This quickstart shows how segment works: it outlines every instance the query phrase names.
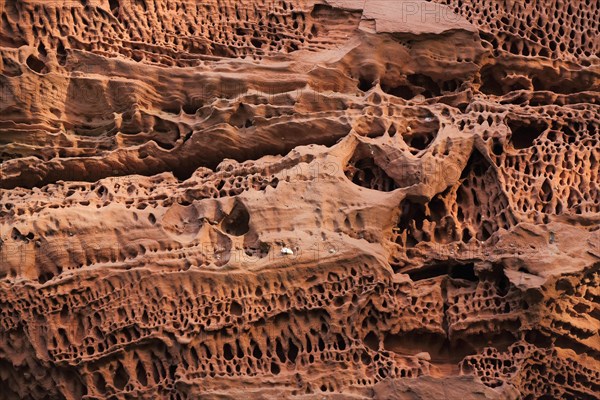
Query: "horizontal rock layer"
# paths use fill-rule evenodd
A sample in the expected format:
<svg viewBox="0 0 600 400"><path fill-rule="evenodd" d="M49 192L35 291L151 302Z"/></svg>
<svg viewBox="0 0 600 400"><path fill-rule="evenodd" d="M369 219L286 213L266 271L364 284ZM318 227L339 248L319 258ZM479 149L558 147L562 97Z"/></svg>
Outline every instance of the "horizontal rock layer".
<svg viewBox="0 0 600 400"><path fill-rule="evenodd" d="M600 394L600 112L599 3L558 0L504 1L457 0L415 1L290 0L214 1L150 0L0 1L0 399L221 399L225 398L530 399L588 399Z"/></svg>

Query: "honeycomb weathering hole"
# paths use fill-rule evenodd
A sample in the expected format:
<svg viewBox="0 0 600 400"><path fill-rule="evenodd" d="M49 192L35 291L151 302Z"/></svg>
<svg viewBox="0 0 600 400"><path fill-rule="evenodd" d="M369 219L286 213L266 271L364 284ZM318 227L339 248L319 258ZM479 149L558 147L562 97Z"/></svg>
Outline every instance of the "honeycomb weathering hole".
<svg viewBox="0 0 600 400"><path fill-rule="evenodd" d="M47 70L46 66L44 62L38 58L32 55L30 55L27 59L26 63L29 68L34 71L40 74L47 72Z"/></svg>
<svg viewBox="0 0 600 400"><path fill-rule="evenodd" d="M473 150L463 170L457 183L443 192L436 195L429 201L424 202L416 199L406 198L399 205L399 219L394 230L393 239L408 255L412 254L411 249L421 244L440 246L456 243L471 244L473 239L480 241L487 241L496 232L500 229L509 229L512 224L513 216L504 206L507 201L503 195L497 183L497 179L491 165L478 150Z"/></svg>
<svg viewBox="0 0 600 400"><path fill-rule="evenodd" d="M225 218L223 222L223 228L226 233L235 236L241 236L247 233L249 229L250 216L246 207L240 202L236 202L236 203L232 211Z"/></svg>
<svg viewBox="0 0 600 400"><path fill-rule="evenodd" d="M112 13L116 16L118 16L118 10L120 6L119 1L120 0L109 0L109 8Z"/></svg>
<svg viewBox="0 0 600 400"><path fill-rule="evenodd" d="M426 149L431 143L435 137L435 132L429 132L425 131L418 132L413 132L402 135L404 140L407 145L412 148L412 151L417 152Z"/></svg>
<svg viewBox="0 0 600 400"><path fill-rule="evenodd" d="M360 145L344 169L344 173L349 180L356 185L369 189L387 192L393 191L398 188L395 182L376 162L374 158L362 154L367 152L364 147Z"/></svg>
<svg viewBox="0 0 600 400"><path fill-rule="evenodd" d="M508 123L511 133L510 141L515 149L525 149L533 146L536 139L540 137L548 128L548 125L542 121L532 121L510 120Z"/></svg>
<svg viewBox="0 0 600 400"><path fill-rule="evenodd" d="M599 294L600 132L599 1L553 0L504 1L466 0L391 1L309 0L162 0L0 1L0 400L262 398L447 399L598 399L600 375Z"/></svg>

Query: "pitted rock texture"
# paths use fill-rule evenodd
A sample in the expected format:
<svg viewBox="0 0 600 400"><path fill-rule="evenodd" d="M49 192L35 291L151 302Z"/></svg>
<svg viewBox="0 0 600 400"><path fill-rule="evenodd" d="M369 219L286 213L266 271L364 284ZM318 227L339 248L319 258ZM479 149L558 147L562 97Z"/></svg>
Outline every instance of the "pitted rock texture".
<svg viewBox="0 0 600 400"><path fill-rule="evenodd" d="M600 61L599 2L591 0L410 0L217 0L195 1L170 0L0 0L0 161L0 399L172 399L596 399L600 392Z"/></svg>

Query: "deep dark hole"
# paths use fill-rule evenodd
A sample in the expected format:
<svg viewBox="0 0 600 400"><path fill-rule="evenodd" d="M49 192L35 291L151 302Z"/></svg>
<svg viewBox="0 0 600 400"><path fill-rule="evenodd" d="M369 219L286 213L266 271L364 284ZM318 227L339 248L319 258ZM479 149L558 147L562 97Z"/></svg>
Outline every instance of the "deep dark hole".
<svg viewBox="0 0 600 400"><path fill-rule="evenodd" d="M535 77L532 79L532 83L534 91L542 91L547 90L547 88L543 81L537 77Z"/></svg>
<svg viewBox="0 0 600 400"><path fill-rule="evenodd" d="M464 243L468 243L472 238L472 236L468 228L464 228L463 231L462 238L462 240Z"/></svg>
<svg viewBox="0 0 600 400"><path fill-rule="evenodd" d="M424 150L430 142L430 138L427 135L423 134L417 134L419 135L410 136L406 136L404 139L407 144L411 147L418 150Z"/></svg>
<svg viewBox="0 0 600 400"><path fill-rule="evenodd" d="M500 96L504 94L504 90L502 84L498 81L494 67L488 67L484 67L481 71L481 82L480 91L485 94L489 95L493 95Z"/></svg>
<svg viewBox="0 0 600 400"><path fill-rule="evenodd" d="M521 83L517 82L510 86L511 91L523 90L527 90L530 89Z"/></svg>
<svg viewBox="0 0 600 400"><path fill-rule="evenodd" d="M409 271L408 274L412 281L418 281L422 280L429 279L448 274L450 269L450 266L446 264L432 264L434 265L424 266L417 270Z"/></svg>
<svg viewBox="0 0 600 400"><path fill-rule="evenodd" d="M230 309L232 315L238 316L242 315L243 310L242 305L235 301L232 301Z"/></svg>
<svg viewBox="0 0 600 400"><path fill-rule="evenodd" d="M362 91L364 92L368 92L373 87L373 83L371 79L361 77L359 80L358 88Z"/></svg>
<svg viewBox="0 0 600 400"><path fill-rule="evenodd" d="M389 128L388 130L388 134L390 137L394 137L397 131L395 125L392 124Z"/></svg>
<svg viewBox="0 0 600 400"><path fill-rule="evenodd" d="M497 274L496 286L498 295L504 297L508 292L510 288L510 283L509 279L505 276L503 272L500 270Z"/></svg>
<svg viewBox="0 0 600 400"><path fill-rule="evenodd" d="M336 337L338 349L344 351L346 347L346 344L344 338L339 334L337 334Z"/></svg>
<svg viewBox="0 0 600 400"><path fill-rule="evenodd" d="M147 384L147 377L145 369L141 361L138 361L136 368L136 374L137 380L144 386L148 385Z"/></svg>
<svg viewBox="0 0 600 400"><path fill-rule="evenodd" d="M233 353L231 345L229 343L225 343L223 347L224 358L227 360L232 360L234 356Z"/></svg>
<svg viewBox="0 0 600 400"><path fill-rule="evenodd" d="M400 205L401 215L400 220L398 224L398 228L402 230L406 230L410 228L410 222L414 220L417 229L421 229L423 225L423 221L427 218L425 214L425 206L422 204L413 202L408 199L404 199Z"/></svg>
<svg viewBox="0 0 600 400"><path fill-rule="evenodd" d="M94 385L98 391L103 395L106 391L106 382L103 376L100 373L96 373L93 375Z"/></svg>
<svg viewBox="0 0 600 400"><path fill-rule="evenodd" d="M563 139L566 143L571 144L575 142L577 135L569 126L566 126L562 127L561 131L563 134Z"/></svg>
<svg viewBox="0 0 600 400"><path fill-rule="evenodd" d="M276 362L272 362L271 365L271 373L275 375L279 374L280 372L280 368L277 364Z"/></svg>
<svg viewBox="0 0 600 400"><path fill-rule="evenodd" d="M118 16L119 2L118 0L109 0L109 7L114 16Z"/></svg>
<svg viewBox="0 0 600 400"><path fill-rule="evenodd" d="M473 282L477 282L478 280L474 270L474 266L473 262L468 264L452 266L450 271L449 276L454 279L461 279Z"/></svg>
<svg viewBox="0 0 600 400"><path fill-rule="evenodd" d="M296 358L298 354L299 349L294 343L291 339L288 339L288 359L293 363L295 363Z"/></svg>
<svg viewBox="0 0 600 400"><path fill-rule="evenodd" d="M326 15L328 15L333 12L333 7L330 6L325 4L315 4L311 12L311 17L316 19L317 18Z"/></svg>
<svg viewBox="0 0 600 400"><path fill-rule="evenodd" d="M182 110L187 114L190 115L194 115L198 109L202 107L202 105L198 102L189 102L191 103L186 103L182 106Z"/></svg>
<svg viewBox="0 0 600 400"><path fill-rule="evenodd" d="M471 344L464 343L461 339L451 342L448 338L439 334L429 332L422 330L414 330L407 332L403 332L398 334L384 333L384 349L403 355L413 355L419 352L425 351L429 353L433 363L439 362L445 364L450 363L457 364L468 355L477 353Z"/></svg>
<svg viewBox="0 0 600 400"><path fill-rule="evenodd" d="M285 363L286 361L286 355L284 351L280 341L279 338L276 341L276 352L277 356L281 362L281 363Z"/></svg>
<svg viewBox="0 0 600 400"><path fill-rule="evenodd" d="M378 351L379 347L379 337L372 331L371 331L364 337L364 342L371 350Z"/></svg>
<svg viewBox="0 0 600 400"><path fill-rule="evenodd" d="M175 147L174 144L166 142L160 141L155 138L153 139L157 145L163 149L167 150L171 150Z"/></svg>
<svg viewBox="0 0 600 400"><path fill-rule="evenodd" d="M172 363L169 367L169 375L173 380L175 377L176 372L177 368L177 365L173 364Z"/></svg>
<svg viewBox="0 0 600 400"><path fill-rule="evenodd" d="M429 203L429 208L431 216L434 220L441 220L447 213L446 206L440 195L435 196Z"/></svg>
<svg viewBox="0 0 600 400"><path fill-rule="evenodd" d="M27 58L26 62L29 68L35 72L40 74L44 72L46 67L45 63L40 60L36 57L32 55L31 55Z"/></svg>
<svg viewBox="0 0 600 400"><path fill-rule="evenodd" d="M536 139L549 127L545 122L531 121L509 120L508 125L512 133L510 141L513 145L515 149L523 149L531 147Z"/></svg>
<svg viewBox="0 0 600 400"><path fill-rule="evenodd" d="M541 200L545 202L548 202L552 200L553 196L553 192L552 188L548 179L546 179L542 185L540 196L541 194Z"/></svg>
<svg viewBox="0 0 600 400"><path fill-rule="evenodd" d="M234 207L231 213L225 219L223 223L223 227L226 233L236 236L240 236L243 235L249 231L249 221L250 217L248 212L245 206L239 201Z"/></svg>
<svg viewBox="0 0 600 400"><path fill-rule="evenodd" d="M501 143L495 138L493 142L492 151L495 155L499 156L503 154L503 147Z"/></svg>
<svg viewBox="0 0 600 400"><path fill-rule="evenodd" d="M525 340L529 343L533 344L538 347L543 348L549 348L552 344L552 339L548 336L539 331L535 330L528 330L525 335Z"/></svg>
<svg viewBox="0 0 600 400"><path fill-rule="evenodd" d="M236 339L236 356L241 359L244 358L245 355L241 345L240 344L239 339Z"/></svg>
<svg viewBox="0 0 600 400"><path fill-rule="evenodd" d="M372 158L365 158L354 162L353 165L356 170L347 167L345 171L347 177L356 185L370 189L388 192L392 191L398 188L394 180L388 176L386 172L376 164Z"/></svg>
<svg viewBox="0 0 600 400"><path fill-rule="evenodd" d="M457 91L460 87L464 83L459 80L455 79L451 80L442 82L442 88L444 92L453 92Z"/></svg>
<svg viewBox="0 0 600 400"><path fill-rule="evenodd" d="M437 277L447 275L454 279L460 279L475 282L479 281L475 273L473 263L463 264L441 263L436 263L430 265L424 266L416 270L410 271L407 273L413 281L418 281Z"/></svg>
<svg viewBox="0 0 600 400"><path fill-rule="evenodd" d="M47 55L47 52L43 43L40 42L39 46L38 44L38 52L44 57L48 56Z"/></svg>
<svg viewBox="0 0 600 400"><path fill-rule="evenodd" d="M253 346L252 354L255 359L257 359L257 360L262 358L263 354L258 344L254 342Z"/></svg>
<svg viewBox="0 0 600 400"><path fill-rule="evenodd" d="M423 95L428 98L436 96L440 96L441 94L440 86L430 77L426 75L420 74L412 74L407 77L408 80L412 85L420 87L424 89Z"/></svg>
<svg viewBox="0 0 600 400"><path fill-rule="evenodd" d="M408 86L404 85L400 85L395 87L391 87L384 85L382 85L382 89L385 93L398 97L402 98L406 100L411 100L415 95L415 94L412 89Z"/></svg>
<svg viewBox="0 0 600 400"><path fill-rule="evenodd" d="M59 41L57 47L57 57L60 65L63 66L66 64L67 54L64 46L62 42Z"/></svg>
<svg viewBox="0 0 600 400"><path fill-rule="evenodd" d="M478 150L474 150L471 155L464 169L461 174L461 179L466 179L472 174L479 177L483 176L490 166L483 156Z"/></svg>
<svg viewBox="0 0 600 400"><path fill-rule="evenodd" d="M44 283L48 282L50 280L54 277L54 274L50 272L45 272L39 276L39 282L43 284Z"/></svg>
<svg viewBox="0 0 600 400"><path fill-rule="evenodd" d="M260 39L256 38L252 38L251 41L252 45L257 48L261 48L263 43L262 42Z"/></svg>
<svg viewBox="0 0 600 400"><path fill-rule="evenodd" d="M129 376L126 371L123 367L121 363L115 372L114 381L114 386L119 389L122 390L124 389L129 380Z"/></svg>

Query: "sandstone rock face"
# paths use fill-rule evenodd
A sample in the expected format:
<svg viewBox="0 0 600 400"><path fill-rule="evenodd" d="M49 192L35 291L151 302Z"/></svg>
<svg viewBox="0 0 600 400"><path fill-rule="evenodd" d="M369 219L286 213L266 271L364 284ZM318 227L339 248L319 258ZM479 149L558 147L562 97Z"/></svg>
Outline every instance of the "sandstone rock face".
<svg viewBox="0 0 600 400"><path fill-rule="evenodd" d="M0 161L0 399L518 399L594 399L600 392L600 78L599 3L594 0L397 0L51 0L0 0Z"/></svg>

